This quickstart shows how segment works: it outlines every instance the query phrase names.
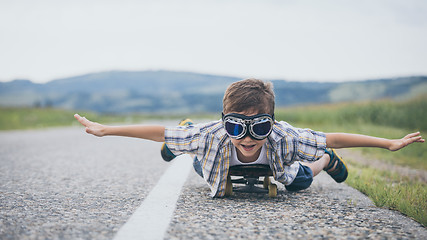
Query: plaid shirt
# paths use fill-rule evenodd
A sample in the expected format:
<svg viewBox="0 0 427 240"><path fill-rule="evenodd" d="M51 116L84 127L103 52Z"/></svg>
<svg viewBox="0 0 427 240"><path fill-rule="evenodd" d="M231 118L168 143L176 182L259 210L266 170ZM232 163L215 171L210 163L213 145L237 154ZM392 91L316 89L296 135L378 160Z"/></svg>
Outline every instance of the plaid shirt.
<svg viewBox="0 0 427 240"><path fill-rule="evenodd" d="M203 177L210 187L212 197L220 197L224 196L231 154L233 145L223 126L222 120L207 123L187 126L167 127L165 131L165 141L169 149L176 155L184 154L188 153L196 156L202 167L203 173ZM273 174L274 179L286 185L291 184L298 173L299 165L297 161L312 162L317 160L324 155L324 151L326 147L326 137L324 133L305 129L296 128L285 122L278 122L276 121L274 125L273 130L265 144L267 158L269 161Z"/></svg>

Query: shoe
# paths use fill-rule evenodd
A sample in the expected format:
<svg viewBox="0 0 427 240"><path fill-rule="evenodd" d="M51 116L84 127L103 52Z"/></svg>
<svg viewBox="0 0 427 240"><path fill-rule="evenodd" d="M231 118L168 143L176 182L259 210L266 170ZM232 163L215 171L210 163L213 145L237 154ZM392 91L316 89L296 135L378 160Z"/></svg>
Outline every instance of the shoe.
<svg viewBox="0 0 427 240"><path fill-rule="evenodd" d="M342 159L336 152L334 149L326 149L325 152L326 153L330 156L330 161L328 165L322 170L324 170L338 183L344 182L348 176L348 169L345 162ZM335 165L335 169L333 169L334 167Z"/></svg>
<svg viewBox="0 0 427 240"><path fill-rule="evenodd" d="M164 160L168 162L172 160L176 157L170 150L167 146L164 142L161 148L161 155ZM193 123L191 119L183 119L179 124L179 126L186 126L193 125Z"/></svg>

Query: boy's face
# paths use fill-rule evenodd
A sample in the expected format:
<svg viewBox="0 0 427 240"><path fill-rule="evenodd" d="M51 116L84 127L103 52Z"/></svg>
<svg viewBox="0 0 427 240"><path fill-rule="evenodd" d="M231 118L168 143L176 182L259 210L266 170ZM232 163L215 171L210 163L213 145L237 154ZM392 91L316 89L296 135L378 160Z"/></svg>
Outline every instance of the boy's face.
<svg viewBox="0 0 427 240"><path fill-rule="evenodd" d="M249 135L241 139L235 139L231 138L231 141L236 148L237 150L237 154L240 161L245 162L252 162L257 160L261 151L262 146L264 145L267 140L267 138L266 138L262 140L256 140L252 138ZM236 113L248 116L252 116L258 114L255 112L250 111L246 112L238 112Z"/></svg>

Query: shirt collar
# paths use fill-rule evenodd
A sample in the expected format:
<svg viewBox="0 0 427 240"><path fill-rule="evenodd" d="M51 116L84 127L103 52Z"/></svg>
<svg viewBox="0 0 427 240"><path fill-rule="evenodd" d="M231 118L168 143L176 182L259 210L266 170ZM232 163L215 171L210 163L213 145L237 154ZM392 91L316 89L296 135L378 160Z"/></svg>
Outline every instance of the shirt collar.
<svg viewBox="0 0 427 240"><path fill-rule="evenodd" d="M282 126L277 122L275 122L274 126L273 124L273 129L269 137L268 136L269 140L276 142L276 143L280 141L285 137L285 133L283 129L279 126Z"/></svg>

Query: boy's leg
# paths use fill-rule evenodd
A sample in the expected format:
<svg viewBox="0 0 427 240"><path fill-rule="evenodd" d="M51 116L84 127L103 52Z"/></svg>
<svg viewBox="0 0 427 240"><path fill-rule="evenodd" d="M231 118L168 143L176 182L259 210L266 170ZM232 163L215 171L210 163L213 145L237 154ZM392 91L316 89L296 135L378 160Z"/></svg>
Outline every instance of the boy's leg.
<svg viewBox="0 0 427 240"><path fill-rule="evenodd" d="M320 173L324 169L337 183L344 182L348 175L347 168L344 162L338 154L332 149L326 149L324 155L318 160L314 162L308 163L304 162L300 162L300 166L297 175L294 180L291 184L285 186L287 191L298 191L303 190L309 187L313 181L313 177Z"/></svg>
<svg viewBox="0 0 427 240"><path fill-rule="evenodd" d="M202 167L196 156L193 159L193 167L196 173L203 178L203 174Z"/></svg>
<svg viewBox="0 0 427 240"><path fill-rule="evenodd" d="M176 157L169 149L166 144L167 143L163 143L162 147L161 148L161 155L163 159L164 160L168 162L172 160Z"/></svg>
<svg viewBox="0 0 427 240"><path fill-rule="evenodd" d="M334 149L326 149L324 152L330 156L330 160L328 164L324 169L336 182L340 183L345 181L348 175L348 169L345 162L343 160L336 152Z"/></svg>
<svg viewBox="0 0 427 240"><path fill-rule="evenodd" d="M348 175L348 172L347 167L345 163L340 156L339 157L335 150L331 149L326 149L324 155L317 161L310 163L300 163L308 167L312 170L314 177L318 174L323 170L325 170L335 181L339 183L345 181Z"/></svg>
<svg viewBox="0 0 427 240"><path fill-rule="evenodd" d="M161 155L164 160L168 162L172 160L176 157L169 149L165 143L164 142L161 148ZM183 119L179 124L179 126L188 126L193 124L192 120L190 119Z"/></svg>
<svg viewBox="0 0 427 240"><path fill-rule="evenodd" d="M309 162L311 163L305 162L299 162L303 165L308 167L312 170L313 174L313 177L317 175L329 164L330 160L330 158L328 154L324 154L320 159L314 162Z"/></svg>
<svg viewBox="0 0 427 240"><path fill-rule="evenodd" d="M314 174L311 168L300 163L298 163L299 165L299 169L297 175L291 184L287 185L285 185L285 188L289 191L298 191L303 190L309 187L312 183Z"/></svg>
<svg viewBox="0 0 427 240"><path fill-rule="evenodd" d="M289 185L285 186L288 191L297 191L305 189L309 187L313 181L313 177L319 174L324 169L335 181L339 183L345 181L348 175L347 168L344 161L337 154L334 149L327 149L323 157L322 157L317 161L309 163L304 162L300 162L300 167L296 177L293 182Z"/></svg>

